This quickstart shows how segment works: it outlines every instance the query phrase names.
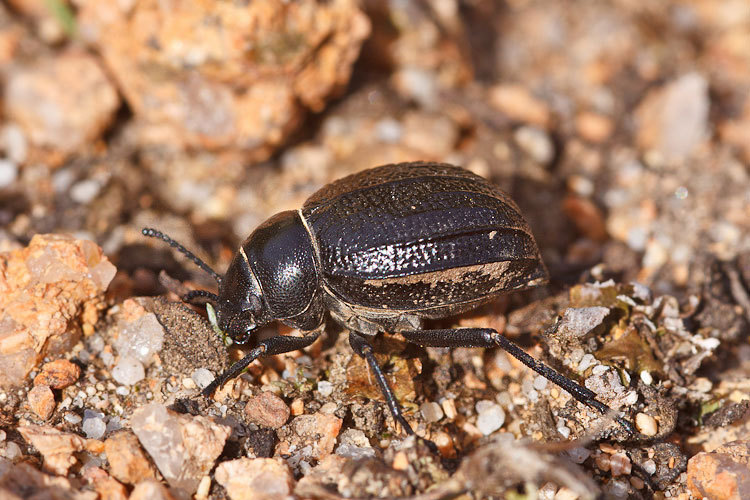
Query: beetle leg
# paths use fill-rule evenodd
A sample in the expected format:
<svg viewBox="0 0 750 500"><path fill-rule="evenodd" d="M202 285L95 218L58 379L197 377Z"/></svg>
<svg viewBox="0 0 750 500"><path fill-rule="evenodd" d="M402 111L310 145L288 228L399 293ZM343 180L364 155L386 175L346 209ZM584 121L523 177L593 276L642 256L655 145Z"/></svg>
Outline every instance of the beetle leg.
<svg viewBox="0 0 750 500"><path fill-rule="evenodd" d="M399 423L408 435L412 435L424 441L433 453L437 453L437 446L431 441L417 436L411 427L403 416L400 405L375 357L373 348L367 341L365 337L351 329L349 339L351 346L355 353L366 360L376 379L392 415L395 421Z"/></svg>
<svg viewBox="0 0 750 500"><path fill-rule="evenodd" d="M423 346L438 347L482 347L486 348L498 346L520 361L525 365L571 394L576 400L605 414L615 413L610 407L596 400L596 393L568 378L534 358L504 336L493 329L481 328L460 328L455 329L420 330L400 332L407 341ZM616 420L629 434L635 434L635 430L632 424L622 417L616 416Z"/></svg>
<svg viewBox="0 0 750 500"><path fill-rule="evenodd" d="M317 331L303 337L287 336L276 336L260 341L256 347L251 350L240 360L235 363L203 389L202 394L206 397L210 397L217 389L221 387L230 379L239 376L246 367L256 359L260 357L290 352L304 348L312 344L319 336L321 332Z"/></svg>

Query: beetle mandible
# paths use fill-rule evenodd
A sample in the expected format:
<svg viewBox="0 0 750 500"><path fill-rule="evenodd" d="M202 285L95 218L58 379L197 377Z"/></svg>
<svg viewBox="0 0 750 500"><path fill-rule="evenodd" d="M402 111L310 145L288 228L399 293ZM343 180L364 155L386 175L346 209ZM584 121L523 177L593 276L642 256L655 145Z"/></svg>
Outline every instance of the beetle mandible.
<svg viewBox="0 0 750 500"><path fill-rule="evenodd" d="M252 349L202 391L207 397L259 357L299 350L312 344L321 333L326 312L349 331L349 342L355 353L366 360L377 381L393 417L409 435L413 433L376 358L369 339L382 332L399 333L408 341L425 347L500 347L526 365L570 393L576 400L607 414L611 409L596 399L596 394L536 360L498 332L489 328L423 329L423 320L446 317L478 306L504 293L546 283L547 272L530 229L513 200L485 179L459 167L441 163L415 162L380 166L339 179L314 193L299 210L278 213L259 226L240 246L223 277L173 239L154 229L144 228L143 235L159 238L181 251L219 282L219 295L203 290L190 291L183 299L187 302L202 298L215 303L219 327L238 344L256 343ZM302 331L304 336L276 336L255 342L253 333L259 328L276 320ZM631 434L635 431L629 421L617 416L617 421Z"/></svg>

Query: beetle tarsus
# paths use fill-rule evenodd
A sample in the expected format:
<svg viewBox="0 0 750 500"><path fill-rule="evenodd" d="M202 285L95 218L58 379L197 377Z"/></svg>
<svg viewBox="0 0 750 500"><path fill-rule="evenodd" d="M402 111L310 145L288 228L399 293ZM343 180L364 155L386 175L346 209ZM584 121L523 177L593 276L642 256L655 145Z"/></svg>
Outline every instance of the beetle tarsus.
<svg viewBox="0 0 750 500"><path fill-rule="evenodd" d="M482 347L486 348L498 346L520 361L525 365L571 394L576 400L605 414L615 414L615 420L630 434L634 436L636 432L632 424L627 420L620 416L608 406L598 401L595 393L559 373L528 354L515 344L495 330L486 328L460 328L458 329L430 330L422 330L401 332L407 341L423 346L440 347Z"/></svg>
<svg viewBox="0 0 750 500"><path fill-rule="evenodd" d="M319 331L303 337L287 336L277 336L269 338L259 342L257 346L251 350L241 359L234 364L203 389L202 394L206 397L211 397L215 391L224 385L227 381L240 375L254 360L264 356L279 354L295 351L306 347L312 344L319 336Z"/></svg>

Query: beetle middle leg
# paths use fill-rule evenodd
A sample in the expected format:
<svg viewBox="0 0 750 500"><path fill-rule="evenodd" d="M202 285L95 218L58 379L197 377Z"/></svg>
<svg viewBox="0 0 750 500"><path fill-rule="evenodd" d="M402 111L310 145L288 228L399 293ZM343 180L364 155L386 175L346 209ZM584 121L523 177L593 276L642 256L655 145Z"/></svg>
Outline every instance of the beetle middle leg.
<svg viewBox="0 0 750 500"><path fill-rule="evenodd" d="M483 328L461 328L453 329L420 330L400 332L407 341L423 346L438 347L481 347L486 348L499 346L525 365L571 394L576 400L605 414L615 413L611 408L597 400L594 392L564 376L527 353L500 333L493 329ZM615 420L631 435L636 434L633 426L628 420L618 416Z"/></svg>
<svg viewBox="0 0 750 500"><path fill-rule="evenodd" d="M373 348L364 336L352 330L349 337L350 344L355 353L366 360L377 381L392 415L395 421L399 423L408 435L413 435L419 439L422 439L433 452L437 453L437 446L431 441L417 436L403 415L400 405L375 357Z"/></svg>
<svg viewBox="0 0 750 500"><path fill-rule="evenodd" d="M290 352L307 347L313 343L319 336L322 331L318 330L303 337L287 336L276 336L260 341L256 347L251 350L240 360L235 363L203 389L202 394L209 398L216 390L224 385L227 380L239 376L246 367L256 359L260 357Z"/></svg>

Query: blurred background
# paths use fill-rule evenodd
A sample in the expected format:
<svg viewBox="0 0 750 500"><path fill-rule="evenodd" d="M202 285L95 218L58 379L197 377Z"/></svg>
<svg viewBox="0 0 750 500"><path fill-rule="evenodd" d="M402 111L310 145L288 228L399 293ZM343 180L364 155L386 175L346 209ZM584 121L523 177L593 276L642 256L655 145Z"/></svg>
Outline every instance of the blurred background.
<svg viewBox="0 0 750 500"><path fill-rule="evenodd" d="M169 258L141 257L139 228L148 223L164 230L224 269L237 245L268 215L300 206L309 195L329 181L362 169L391 162L427 160L455 163L487 177L511 193L529 219L556 283L572 283L593 267L600 278L637 279L663 292L678 293L701 284L711 259L731 260L750 248L750 3L743 0L587 1L484 0L239 2L10 0L0 5L0 229L2 250L25 244L35 232L71 232L97 241L136 290L150 288L148 269L159 270Z"/></svg>

